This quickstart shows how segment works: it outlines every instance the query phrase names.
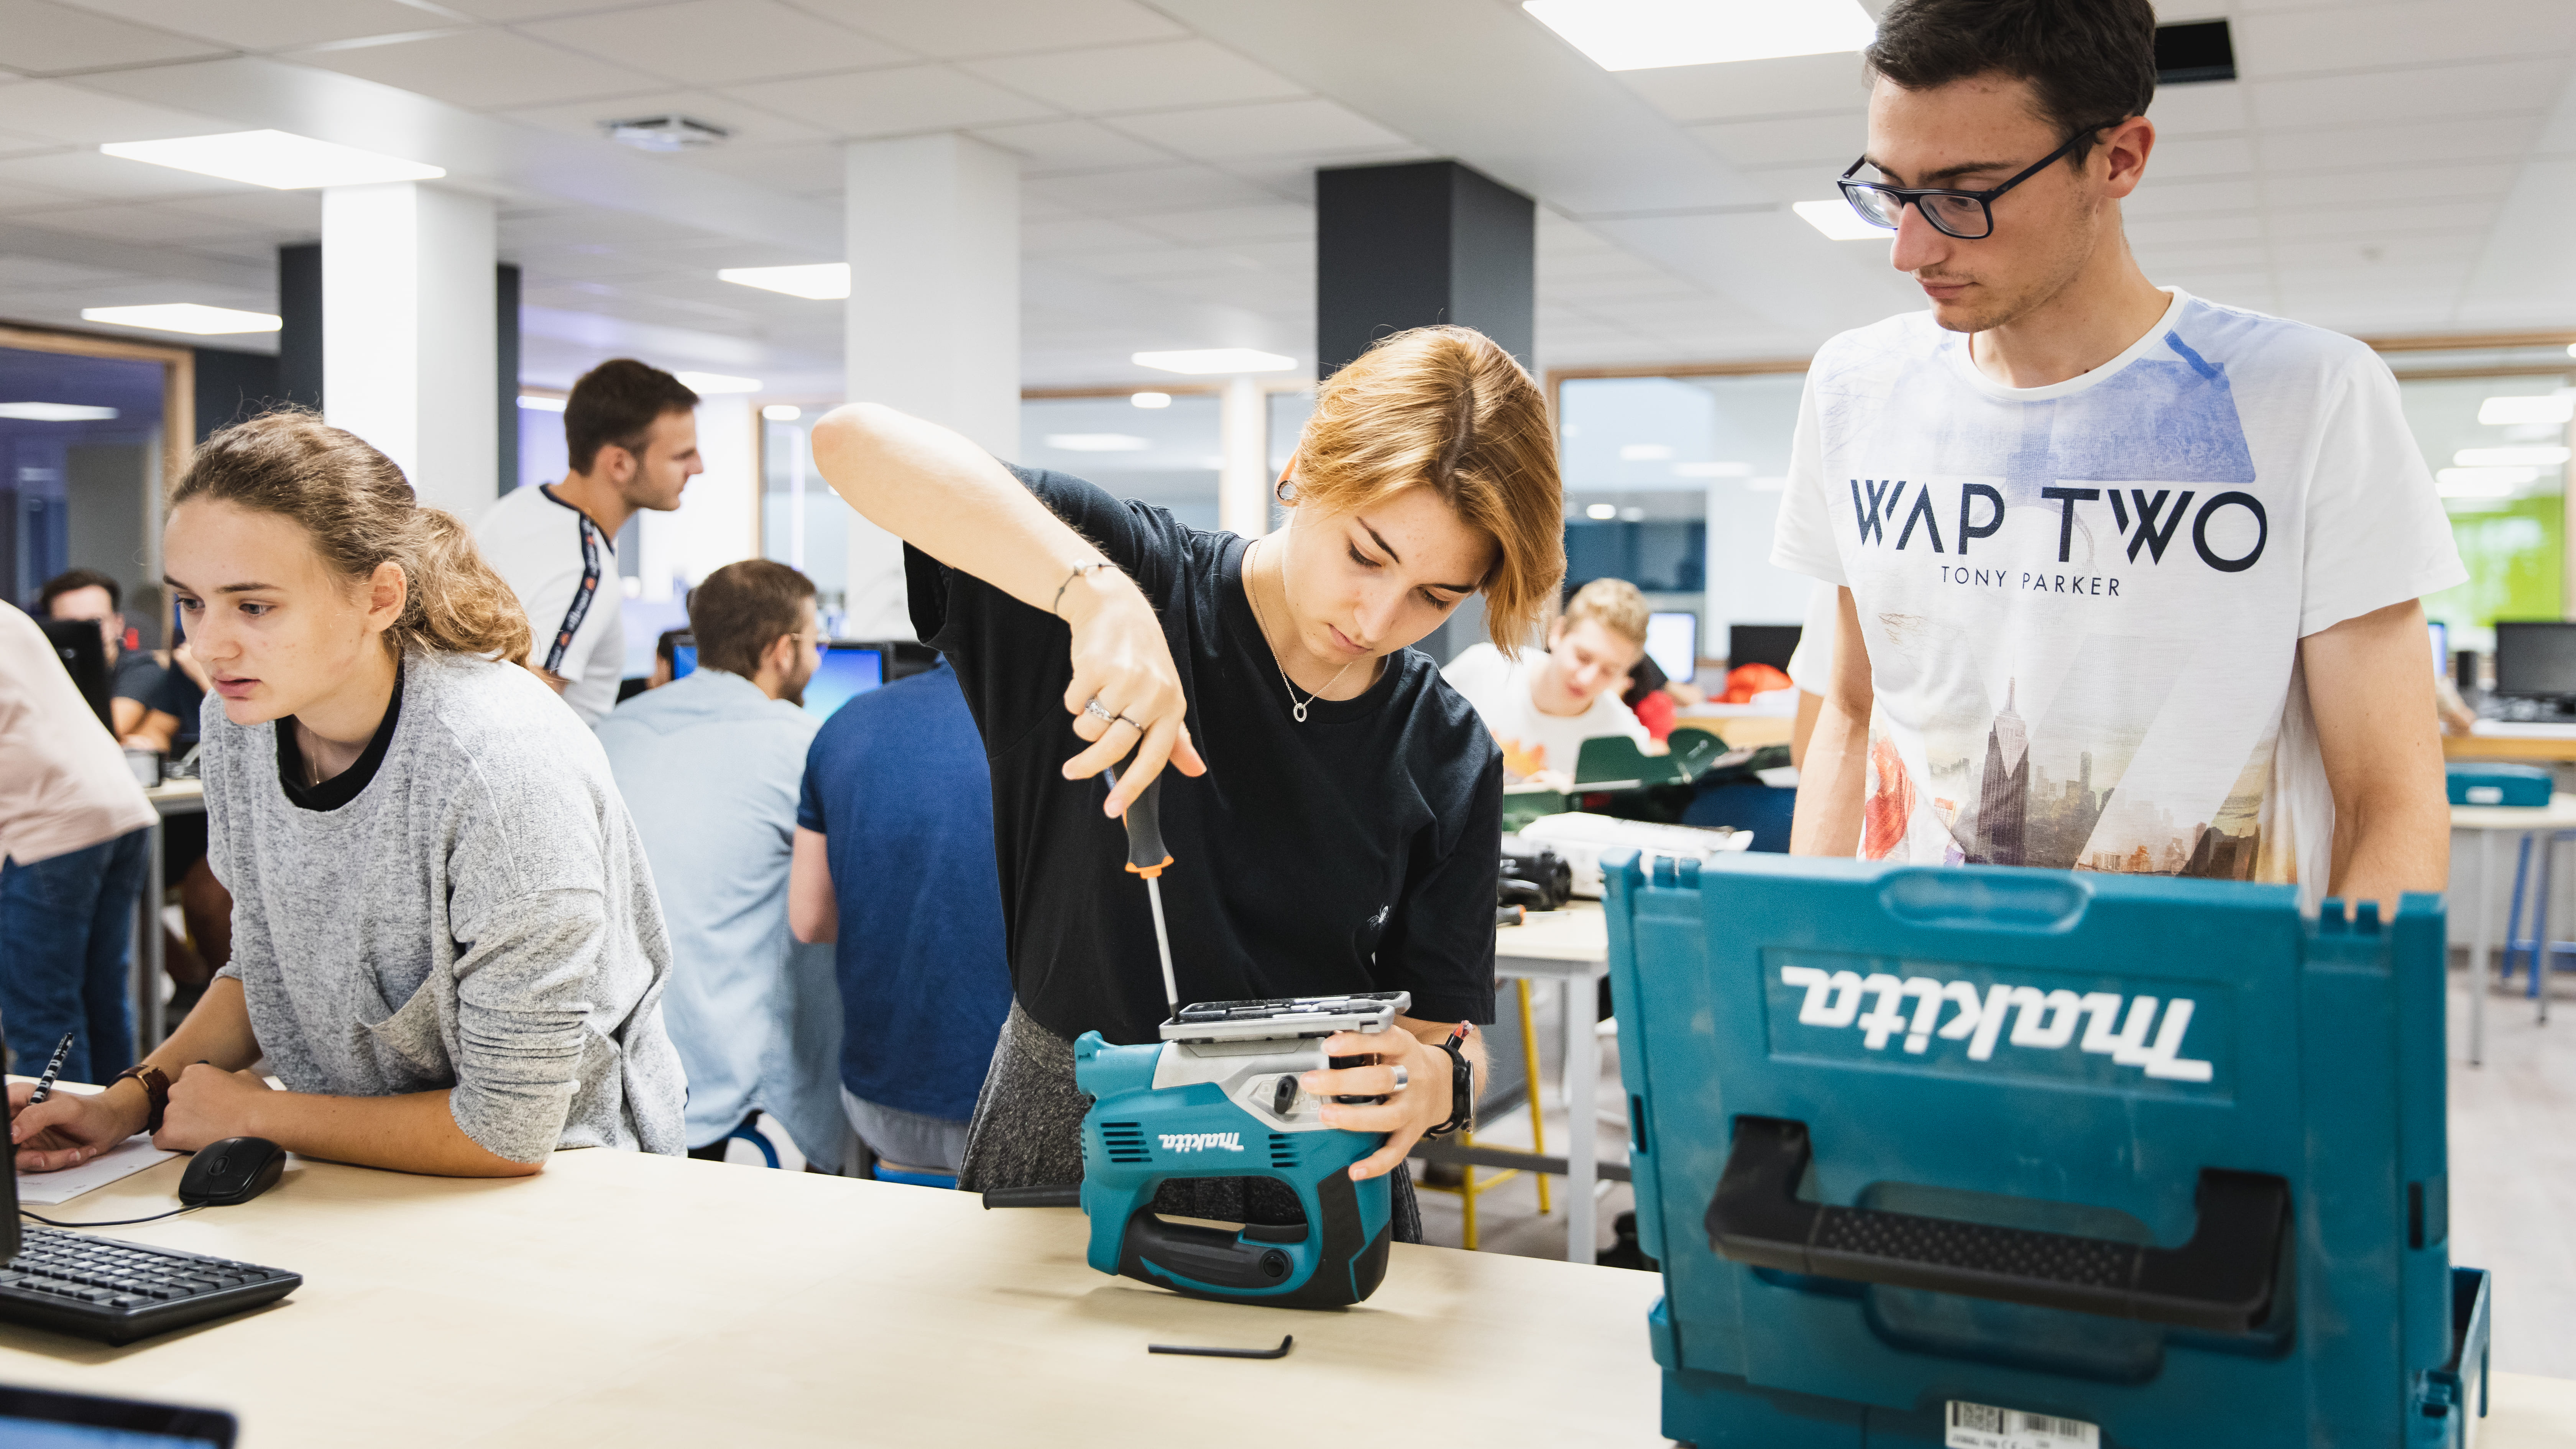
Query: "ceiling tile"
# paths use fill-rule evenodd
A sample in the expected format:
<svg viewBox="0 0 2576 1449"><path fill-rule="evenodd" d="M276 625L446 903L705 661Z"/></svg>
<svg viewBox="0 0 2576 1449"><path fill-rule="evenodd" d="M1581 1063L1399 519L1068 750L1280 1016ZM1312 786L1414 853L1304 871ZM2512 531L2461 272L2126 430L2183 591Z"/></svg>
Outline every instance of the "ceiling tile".
<svg viewBox="0 0 2576 1449"><path fill-rule="evenodd" d="M2231 37L2240 74L2251 79L2293 74L2563 52L2576 45L2576 8L2558 0L2414 0L2410 3L2337 6L2284 13L2244 15L2231 21Z"/></svg>
<svg viewBox="0 0 2576 1449"><path fill-rule="evenodd" d="M724 144L703 152L686 153L692 160L743 147L820 139L825 133L820 129L705 90L663 90L547 106L512 109L499 113L502 117L567 135L599 138L606 122L676 113L723 128L731 134Z"/></svg>
<svg viewBox="0 0 2576 1449"><path fill-rule="evenodd" d="M1296 97L1302 89L1271 71L1207 41L1192 39L1148 44L1099 47L970 62L966 68L991 81L1040 98L1069 111L1085 115Z"/></svg>
<svg viewBox="0 0 2576 1449"><path fill-rule="evenodd" d="M485 29L379 45L301 53L295 61L401 88L467 108L482 110L568 101L584 97L639 93L657 88L659 79L506 31Z"/></svg>
<svg viewBox="0 0 2576 1449"><path fill-rule="evenodd" d="M1857 54L1835 54L1622 72L1618 77L1671 119L1685 122L1800 114L1843 109L1864 103L1869 89Z"/></svg>
<svg viewBox="0 0 2576 1449"><path fill-rule="evenodd" d="M2522 169L2514 160L2478 163L2375 167L2362 171L2321 172L2276 169L2260 181L2264 204L2276 209L2317 208L2343 213L2379 202L2398 204L2499 200L2514 185Z"/></svg>
<svg viewBox="0 0 2576 1449"><path fill-rule="evenodd" d="M2167 273L2198 273L2260 269L2271 263L2274 253L2260 242L2214 245L2138 246L2137 253L2140 265L2152 275Z"/></svg>
<svg viewBox="0 0 2576 1449"><path fill-rule="evenodd" d="M2406 205L2374 204L2364 198L2351 198L2346 205L2275 211L2267 219L2267 232L2275 238L2286 241L2314 238L2348 238L2361 241L2411 234L2469 233L2482 235L2501 209L2501 198Z"/></svg>
<svg viewBox="0 0 2576 1449"><path fill-rule="evenodd" d="M723 146L690 156L669 158L674 164L717 172L778 189L799 193L827 191L837 196L845 184L844 148L836 141L776 146Z"/></svg>
<svg viewBox="0 0 2576 1449"><path fill-rule="evenodd" d="M2257 136L2257 150L2267 174L2346 168L2365 161L2369 168L2342 178L2346 187L2361 186L2376 191L2384 188L2373 178L2394 167L2519 160L2541 121L2537 114L2514 117L2427 121L2379 125L2351 125Z"/></svg>
<svg viewBox="0 0 2576 1449"><path fill-rule="evenodd" d="M1209 167L1184 165L1068 176L1032 178L1024 184L1024 193L1054 200L1088 214L1113 215L1179 211L1272 203L1276 198L1249 183Z"/></svg>
<svg viewBox="0 0 2576 1449"><path fill-rule="evenodd" d="M43 73L140 65L221 54L223 48L44 0L0 0L0 36L6 36L5 50L0 50L0 67L27 73Z"/></svg>
<svg viewBox="0 0 2576 1449"><path fill-rule="evenodd" d="M860 137L955 129L1047 116L1048 108L948 66L927 65L860 72L850 75L752 83L727 88L727 93L745 102L814 123L840 136Z"/></svg>
<svg viewBox="0 0 2576 1449"><path fill-rule="evenodd" d="M1170 276L1247 270L1247 264L1218 251L1157 244L1140 250L1087 253L1062 258L1063 265L1092 275L1147 281Z"/></svg>
<svg viewBox="0 0 2576 1449"><path fill-rule="evenodd" d="M1142 230L1117 222L1088 217L1038 222L1022 226L1022 255L1052 255L1146 249L1157 245L1160 239Z"/></svg>
<svg viewBox="0 0 2576 1449"><path fill-rule="evenodd" d="M1194 109L1126 116L1108 122L1115 128L1198 160L1225 160L1304 153L1397 149L1410 144L1402 137L1333 102L1321 98Z"/></svg>
<svg viewBox="0 0 2576 1449"><path fill-rule="evenodd" d="M998 54L1064 47L1184 37L1186 28L1132 0L983 0L971 5L952 0L800 0L802 7L916 51L943 57Z"/></svg>
<svg viewBox="0 0 2576 1449"><path fill-rule="evenodd" d="M15 220L17 209L50 206L62 207L81 204L86 198L76 192L30 183L6 172L5 168L0 168L0 208L9 208Z"/></svg>
<svg viewBox="0 0 2576 1449"><path fill-rule="evenodd" d="M2256 188L2251 178L2159 181L2151 174L2144 184L2122 203L2124 215L2135 217L2158 217L2230 212L2249 209L2255 204Z"/></svg>
<svg viewBox="0 0 2576 1449"><path fill-rule="evenodd" d="M1153 233L1182 243L1209 244L1280 240L1301 241L1311 246L1316 224L1312 207L1282 203L1269 205L1160 213L1137 223Z"/></svg>
<svg viewBox="0 0 2576 1449"><path fill-rule="evenodd" d="M195 197L163 203L170 210L212 218L265 233L319 234L321 194L318 190L283 191L262 189L228 195Z"/></svg>
<svg viewBox="0 0 2576 1449"><path fill-rule="evenodd" d="M2127 219L2123 228L2134 246L2178 246L2201 243L2258 240L2266 233L2262 216L2247 212L2223 215L2169 219Z"/></svg>
<svg viewBox="0 0 2576 1449"><path fill-rule="evenodd" d="M92 90L69 81L30 81L0 86L0 130L79 145L216 133L239 129L238 125L194 113L168 109Z"/></svg>
<svg viewBox="0 0 2576 1449"><path fill-rule="evenodd" d="M1723 122L1688 126L1686 130L1741 167L1764 167L1797 164L1839 171L1863 150L1866 138L1866 114L1856 110L1808 116Z"/></svg>
<svg viewBox="0 0 2576 1449"><path fill-rule="evenodd" d="M2160 137L2241 131L2249 125L2242 83L2226 82L2159 86L2147 115L2155 123Z"/></svg>
<svg viewBox="0 0 2576 1449"><path fill-rule="evenodd" d="M522 27L529 33L595 56L692 85L705 86L764 78L889 65L915 59L912 54L770 0L690 0L680 3L537 23Z"/></svg>
<svg viewBox="0 0 2576 1449"><path fill-rule="evenodd" d="M1170 163L1175 158L1170 153L1091 121L1066 120L977 128L973 135L1024 156L1024 174Z"/></svg>
<svg viewBox="0 0 2576 1449"><path fill-rule="evenodd" d="M2153 148L2148 166L2148 175L2159 178L2191 178L2244 174L2256 169L2251 143L2243 137L2211 137L2199 139L2162 140Z"/></svg>
<svg viewBox="0 0 2576 1449"><path fill-rule="evenodd" d="M2275 242L2271 249L2275 268L2284 276L2319 268L2359 265L2392 267L2473 262L2485 247L2482 233L2460 232L2440 235L2384 236L2366 233L2291 242Z"/></svg>
<svg viewBox="0 0 2576 1449"><path fill-rule="evenodd" d="M170 207L144 204L60 209L19 213L13 220L45 229L140 243L184 243L203 238L238 237L254 233L250 227Z"/></svg>
<svg viewBox="0 0 2576 1449"><path fill-rule="evenodd" d="M2553 102L2568 79L2569 67L2563 58L2421 68L2366 74L2262 81L2249 84L2256 121L2266 127L2349 125L2462 116L2493 116L2517 112L2542 112Z"/></svg>
<svg viewBox="0 0 2576 1449"><path fill-rule="evenodd" d="M82 8L229 46L262 50L444 28L440 15L393 0L213 0L80 0Z"/></svg>

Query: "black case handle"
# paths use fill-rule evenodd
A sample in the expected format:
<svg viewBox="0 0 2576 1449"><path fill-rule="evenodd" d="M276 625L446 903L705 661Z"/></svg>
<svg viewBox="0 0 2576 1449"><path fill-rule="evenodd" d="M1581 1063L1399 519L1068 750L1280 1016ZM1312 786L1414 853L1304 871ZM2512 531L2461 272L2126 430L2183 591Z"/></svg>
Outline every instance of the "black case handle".
<svg viewBox="0 0 2576 1449"><path fill-rule="evenodd" d="M2273 1289L2290 1220L2289 1184L2278 1176L2204 1168L2198 1176L2196 1233L2178 1249L1803 1201L1796 1194L1813 1154L1808 1128L1797 1120L1739 1117L1730 1157L1704 1220L1713 1251L1728 1260L1802 1274L2064 1309L2223 1333L2245 1333L2263 1326L2273 1307Z"/></svg>

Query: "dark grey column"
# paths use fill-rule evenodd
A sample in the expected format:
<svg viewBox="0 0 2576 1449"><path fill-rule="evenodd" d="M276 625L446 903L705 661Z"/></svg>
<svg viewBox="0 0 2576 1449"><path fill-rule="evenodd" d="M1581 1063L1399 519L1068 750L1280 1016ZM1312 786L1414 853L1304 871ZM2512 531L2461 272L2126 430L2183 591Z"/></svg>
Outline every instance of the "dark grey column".
<svg viewBox="0 0 2576 1449"><path fill-rule="evenodd" d="M279 385L284 402L318 411L323 408L323 319L321 249L319 242L279 247Z"/></svg>
<svg viewBox="0 0 2576 1449"><path fill-rule="evenodd" d="M1317 337L1319 378L1332 376L1382 335L1418 326L1453 323L1482 330L1528 367L1533 354L1535 209L1531 199L1457 162L1438 162L1318 170Z"/></svg>
<svg viewBox="0 0 2576 1449"><path fill-rule="evenodd" d="M279 357L203 347L193 349L195 437L199 443L219 429L274 408L282 394Z"/></svg>
<svg viewBox="0 0 2576 1449"><path fill-rule="evenodd" d="M514 264L500 264L496 269L496 304L498 439L497 491L504 496L518 486L520 451L518 397L521 340L520 321L521 269Z"/></svg>

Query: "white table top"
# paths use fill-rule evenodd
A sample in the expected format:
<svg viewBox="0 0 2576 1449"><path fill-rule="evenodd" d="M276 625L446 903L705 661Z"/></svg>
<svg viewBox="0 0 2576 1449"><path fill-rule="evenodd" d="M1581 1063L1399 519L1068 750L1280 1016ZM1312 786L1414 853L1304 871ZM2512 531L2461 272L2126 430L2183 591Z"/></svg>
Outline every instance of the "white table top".
<svg viewBox="0 0 2576 1449"><path fill-rule="evenodd" d="M1505 926L1497 928L1496 957L1514 961L1559 962L1575 966L1606 966L1607 952L1606 918L1598 901L1577 899L1558 911L1528 913L1520 926Z"/></svg>
<svg viewBox="0 0 2576 1449"><path fill-rule="evenodd" d="M2576 828L2576 794L2554 793L2549 805L2542 807L2477 806L2455 805L2450 808L2452 829L2529 831Z"/></svg>

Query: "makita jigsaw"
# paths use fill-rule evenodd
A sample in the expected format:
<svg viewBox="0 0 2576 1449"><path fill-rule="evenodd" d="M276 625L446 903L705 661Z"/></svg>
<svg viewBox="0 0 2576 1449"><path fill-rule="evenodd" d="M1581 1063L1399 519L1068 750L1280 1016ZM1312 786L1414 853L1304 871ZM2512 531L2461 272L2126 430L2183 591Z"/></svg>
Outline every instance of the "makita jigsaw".
<svg viewBox="0 0 2576 1449"><path fill-rule="evenodd" d="M1322 1102L1298 1085L1304 1072L1367 1064L1366 1056L1327 1058L1323 1041L1338 1032L1386 1032L1411 1002L1406 992L1179 1005L1157 878L1171 860L1158 831L1159 778L1140 795L1127 814L1130 871L1144 877L1152 903L1169 1015L1157 1044L1119 1046L1087 1031L1075 1043L1077 1085L1095 1100L1082 1125L1083 1182L1078 1187L1000 1188L985 1193L986 1206L1081 1205L1091 1222L1088 1261L1097 1269L1196 1296L1310 1308L1344 1307L1367 1298L1384 1276L1391 1238L1390 1185L1385 1175L1354 1182L1348 1169L1380 1148L1383 1135L1330 1129L1321 1119ZM1167 1180L1266 1177L1294 1191L1305 1222L1225 1229L1167 1220L1152 1210L1157 1192Z"/></svg>

